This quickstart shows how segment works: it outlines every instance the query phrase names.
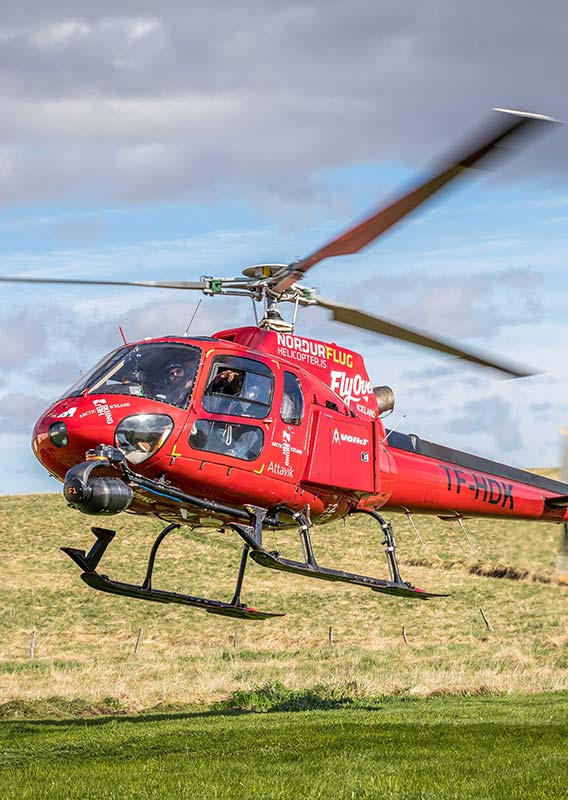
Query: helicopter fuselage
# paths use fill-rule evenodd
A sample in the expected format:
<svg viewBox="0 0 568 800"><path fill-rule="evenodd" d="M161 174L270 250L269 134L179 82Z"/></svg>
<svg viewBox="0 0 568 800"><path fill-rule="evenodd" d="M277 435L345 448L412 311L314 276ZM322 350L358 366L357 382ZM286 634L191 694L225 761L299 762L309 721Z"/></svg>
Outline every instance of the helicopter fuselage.
<svg viewBox="0 0 568 800"><path fill-rule="evenodd" d="M505 517L561 521L568 516L561 499L568 493L567 485L385 429L373 388L361 355L339 346L289 334L252 327L222 331L211 337L165 337L126 345L108 356L38 420L33 433L33 449L40 462L60 481L93 448L102 444L119 448L134 472L191 495L236 508L251 504L270 509L285 508L292 512L308 508L314 524L323 524L353 511L384 508L456 518L467 516ZM225 517L173 501L165 492L136 492L128 511L197 526L223 526ZM168 372L182 372L179 387L169 381Z"/></svg>

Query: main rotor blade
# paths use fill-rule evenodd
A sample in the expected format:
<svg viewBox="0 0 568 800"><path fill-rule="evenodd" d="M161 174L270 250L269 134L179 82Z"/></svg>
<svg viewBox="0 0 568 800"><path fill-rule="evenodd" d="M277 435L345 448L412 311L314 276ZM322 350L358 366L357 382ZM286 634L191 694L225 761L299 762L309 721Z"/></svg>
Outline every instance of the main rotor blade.
<svg viewBox="0 0 568 800"><path fill-rule="evenodd" d="M497 370L511 377L527 377L536 373L519 366L490 358L482 354L467 350L456 346L447 340L435 338L419 330L398 325L384 318L371 315L354 308L320 297L316 297L316 304L331 311L335 320L354 327L374 332L392 338L404 341L433 350L442 352L479 365Z"/></svg>
<svg viewBox="0 0 568 800"><path fill-rule="evenodd" d="M84 285L132 286L136 286L148 288L158 288L177 289L200 290L205 288L204 282L170 282L148 281L120 281L104 280L70 279L19 277L0 276L0 282L41 284Z"/></svg>
<svg viewBox="0 0 568 800"><path fill-rule="evenodd" d="M282 293L294 283L300 280L311 267L328 257L357 253L444 187L467 170L478 166L490 156L503 155L512 150L513 141L521 130L526 133L544 129L546 123L559 123L550 117L505 109L494 109L501 113L498 119L494 118L490 129L479 135L456 155L445 159L434 175L388 205L378 209L351 228L345 231L308 256L287 266L277 278L277 282L272 287L275 293Z"/></svg>

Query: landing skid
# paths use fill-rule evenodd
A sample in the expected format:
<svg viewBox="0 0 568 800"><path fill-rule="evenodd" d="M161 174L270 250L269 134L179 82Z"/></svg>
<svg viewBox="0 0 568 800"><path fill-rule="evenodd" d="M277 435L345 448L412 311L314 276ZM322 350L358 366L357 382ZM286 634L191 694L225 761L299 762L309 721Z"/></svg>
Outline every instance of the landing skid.
<svg viewBox="0 0 568 800"><path fill-rule="evenodd" d="M245 619L256 619L260 620L284 615L275 613L263 612L251 607L243 606L236 606L225 602L167 591L155 589L144 589L144 587L116 581L96 572L81 574L82 580L92 588L113 594L162 603L175 603L204 609L209 613Z"/></svg>
<svg viewBox="0 0 568 800"><path fill-rule="evenodd" d="M376 592L407 598L424 599L447 596L427 592L402 580L396 557L396 547L391 524L383 519L376 511L357 511L352 513L366 513L378 523L384 537L383 542L390 573L390 581L320 566L315 559L310 536L311 521L308 507L302 512L281 507L271 511L252 505L235 508L196 498L152 480L135 476L123 464L123 476L130 481L135 477L138 490L158 491L161 495L187 503L241 522L231 521L226 522L244 541L234 594L229 602L152 588L152 577L156 555L161 544L169 533L180 527L180 523L173 523L164 528L156 538L150 551L144 580L140 585L114 580L96 570L101 559L115 535L114 531L96 527L91 528L96 540L89 552L69 547L60 548L81 568L83 581L96 590L127 597L161 603L174 603L203 609L209 613L245 619L261 620L285 615L279 613L265 612L242 603L240 598L246 567L249 557L261 566L323 580L341 582L368 588ZM266 550L263 544L263 525L277 526L280 512L288 514L297 522L305 559L304 563L282 557L279 552ZM106 464L114 463L106 453L110 449L100 445L101 455ZM83 479L79 468L90 467L90 461L73 469L80 471L73 480Z"/></svg>
<svg viewBox="0 0 568 800"><path fill-rule="evenodd" d="M251 518L252 525L247 526L239 523L232 523L231 527L241 536L250 550L250 557L257 563L268 568L303 575L307 577L330 581L344 582L354 585L363 586L377 592L402 597L425 599L432 597L442 597L447 595L430 593L403 581L400 575L396 555L396 546L392 532L392 526L375 511L362 511L353 513L365 513L371 516L378 522L385 537L383 542L391 574L391 581L319 566L315 559L309 532L311 522L308 515L300 512L291 513L293 517L299 524L299 530L306 561L301 562L281 557L277 551L267 551L262 544L262 524L267 510L253 506L246 506Z"/></svg>
<svg viewBox="0 0 568 800"><path fill-rule="evenodd" d="M252 551L250 557L259 564L266 567L329 581L337 581L370 588L374 591L404 597L416 597L423 599L439 596L411 586L407 584L398 584L389 581L323 567L313 567L312 565L283 558L278 555L264 551Z"/></svg>
<svg viewBox="0 0 568 800"><path fill-rule="evenodd" d="M245 545L241 559L234 596L231 602L227 602L152 588L152 576L158 548L169 533L181 526L175 522L162 530L151 548L144 582L140 585L112 580L107 576L96 571L98 564L115 535L114 531L95 527L91 528L96 540L89 553L73 548L64 547L60 548L83 570L81 578L90 587L103 592L160 603L174 603L203 609L209 613L237 618L261 620L285 615L280 613L264 612L239 602L249 548Z"/></svg>

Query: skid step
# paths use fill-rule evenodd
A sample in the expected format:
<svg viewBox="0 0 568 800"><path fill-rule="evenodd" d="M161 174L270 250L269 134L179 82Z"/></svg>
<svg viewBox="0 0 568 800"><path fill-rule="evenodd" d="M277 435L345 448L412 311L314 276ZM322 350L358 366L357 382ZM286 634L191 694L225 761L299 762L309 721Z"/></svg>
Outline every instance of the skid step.
<svg viewBox="0 0 568 800"><path fill-rule="evenodd" d="M374 591L404 597L411 597L419 599L426 599L433 597L446 596L430 593L410 585L332 569L306 563L290 560L264 550L253 550L250 555L253 560L262 566L324 580L343 582L370 588Z"/></svg>
<svg viewBox="0 0 568 800"><path fill-rule="evenodd" d="M81 576L82 580L91 587L97 590L113 594L162 603L174 603L201 608L210 613L238 618L261 620L285 615L281 613L264 612L255 608L242 605L235 605L221 601L150 588L146 590L144 587L112 580L108 576L93 572L84 572Z"/></svg>

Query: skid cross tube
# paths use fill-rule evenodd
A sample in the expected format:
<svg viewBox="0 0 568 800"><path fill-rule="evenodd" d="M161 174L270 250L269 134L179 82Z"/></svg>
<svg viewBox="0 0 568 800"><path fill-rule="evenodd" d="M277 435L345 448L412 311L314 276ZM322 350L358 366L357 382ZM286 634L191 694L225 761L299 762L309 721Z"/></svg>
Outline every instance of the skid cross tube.
<svg viewBox="0 0 568 800"><path fill-rule="evenodd" d="M230 605L236 606L240 606L240 599L244 575L250 550L249 544L245 544L242 552L234 595Z"/></svg>
<svg viewBox="0 0 568 800"><path fill-rule="evenodd" d="M180 527L180 524L176 523L172 523L162 530L155 540L152 546L149 557L146 574L142 587L143 591L150 591L152 588L152 576L157 552L159 547L167 535L174 530Z"/></svg>
<svg viewBox="0 0 568 800"><path fill-rule="evenodd" d="M411 586L402 580L400 573L396 556L396 544L393 533L392 524L384 519L378 512L371 510L356 510L351 513L363 513L369 515L378 522L384 535L384 539L382 543L385 547L385 552L391 578L393 582L402 586Z"/></svg>
<svg viewBox="0 0 568 800"><path fill-rule="evenodd" d="M318 566L314 555L309 530L312 524L309 515L309 508L308 506L307 513L297 512L293 514L294 520L299 523L299 535L307 565L314 568Z"/></svg>

